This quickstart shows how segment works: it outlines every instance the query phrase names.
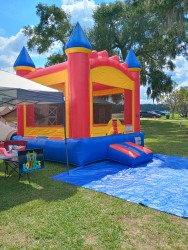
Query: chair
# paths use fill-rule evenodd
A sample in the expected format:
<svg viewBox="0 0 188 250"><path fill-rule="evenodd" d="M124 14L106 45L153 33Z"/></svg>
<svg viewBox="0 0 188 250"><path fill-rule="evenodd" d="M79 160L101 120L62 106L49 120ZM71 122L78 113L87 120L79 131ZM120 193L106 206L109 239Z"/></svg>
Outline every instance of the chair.
<svg viewBox="0 0 188 250"><path fill-rule="evenodd" d="M5 147L0 147L0 155L2 156L0 156L3 161L4 161L5 165L5 177L10 175L11 174L15 171L19 172L17 170L17 151L8 152ZM9 173L9 166L11 170Z"/></svg>
<svg viewBox="0 0 188 250"><path fill-rule="evenodd" d="M7 155L8 154L12 154L12 150L13 151L17 150L15 151L25 150L27 146L27 141L19 140L6 140L8 141L4 141L4 148L6 152L8 151ZM19 172L18 169L18 165L17 156L16 158L15 155L11 158L7 159L4 160L5 166L5 177L8 176L9 176L14 172ZM10 168L10 172L9 170Z"/></svg>
<svg viewBox="0 0 188 250"><path fill-rule="evenodd" d="M45 167L44 164L44 156L43 149L30 149L32 150L28 150L18 151L18 157L19 175L19 180L25 174L30 184L30 179L29 174L30 172L42 169Z"/></svg>

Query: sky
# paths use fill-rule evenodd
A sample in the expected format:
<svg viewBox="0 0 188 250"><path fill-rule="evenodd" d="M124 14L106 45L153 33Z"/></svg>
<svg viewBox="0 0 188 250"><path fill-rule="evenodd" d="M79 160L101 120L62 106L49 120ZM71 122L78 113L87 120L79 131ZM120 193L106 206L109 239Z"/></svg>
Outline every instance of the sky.
<svg viewBox="0 0 188 250"><path fill-rule="evenodd" d="M71 22L75 24L78 20L82 28L92 27L93 24L92 15L93 10L102 2L109 3L107 2L112 2L115 0L23 0L0 0L0 69L10 72L14 72L13 65L23 46L27 47L27 39L21 32L24 27L30 25L36 25L39 23L39 19L36 13L36 6L39 2L43 4L51 5L54 4L71 14ZM168 72L169 75L171 75L173 80L180 86L188 86L188 61L184 58L182 56L178 56L175 61L176 69L172 72ZM44 67L46 61L46 57L50 54L45 53L40 56L36 51L28 51L36 67ZM140 93L140 103L153 103L151 99L147 99L146 88L141 86Z"/></svg>

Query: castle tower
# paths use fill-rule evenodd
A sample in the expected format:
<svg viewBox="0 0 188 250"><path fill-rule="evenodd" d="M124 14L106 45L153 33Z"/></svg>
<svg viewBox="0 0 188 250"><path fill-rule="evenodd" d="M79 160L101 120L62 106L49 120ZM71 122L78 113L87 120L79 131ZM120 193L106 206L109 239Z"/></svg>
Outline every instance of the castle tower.
<svg viewBox="0 0 188 250"><path fill-rule="evenodd" d="M32 60L25 47L23 45L23 47L15 62L13 67L14 67L15 70L17 75L24 77L31 72L35 70L35 66ZM24 134L24 108L22 105L18 105L17 108L17 121L19 121L17 128L18 132L18 135L23 136ZM27 125L31 125L31 127L34 123L34 105L27 105L26 109L28 110L26 111L30 110L30 116L26 118L29 119L29 122L27 122Z"/></svg>
<svg viewBox="0 0 188 250"><path fill-rule="evenodd" d="M90 78L89 55L91 52L92 48L88 40L79 23L77 23L65 47L65 51L68 57L68 96L69 110L68 114L69 118L69 123L68 121L69 129L69 138L90 138L90 109L89 105L90 101L90 95L89 84Z"/></svg>
<svg viewBox="0 0 188 250"><path fill-rule="evenodd" d="M134 111L133 123L134 125L134 132L140 132L140 77L141 65L132 49L130 49L130 50L125 60L125 61L128 65L128 69L132 76L135 82L134 93L134 102L132 102L132 94L130 90L125 90L125 98L124 102L127 107L133 103L134 106L129 109L128 110L127 108L128 112L126 115L126 119L128 119L128 123L132 117L132 116L129 111L133 109Z"/></svg>
<svg viewBox="0 0 188 250"><path fill-rule="evenodd" d="M31 72L35 70L35 66L32 60L25 47L23 45L23 47L15 62L13 67L14 67L15 70L17 75L22 76L24 76Z"/></svg>

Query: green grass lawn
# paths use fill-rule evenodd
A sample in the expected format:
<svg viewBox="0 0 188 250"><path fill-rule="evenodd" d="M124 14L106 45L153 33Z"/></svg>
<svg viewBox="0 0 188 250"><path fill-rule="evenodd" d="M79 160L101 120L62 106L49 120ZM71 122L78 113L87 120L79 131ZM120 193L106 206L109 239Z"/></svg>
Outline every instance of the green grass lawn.
<svg viewBox="0 0 188 250"><path fill-rule="evenodd" d="M188 220L135 204L113 197L103 194L71 185L51 179L52 176L66 170L65 165L49 162L47 162L45 169L31 173L31 184L24 180L18 182L18 176L14 174L5 180L4 174L4 164L0 162L0 249L43 249L92 250L90 249L103 250L146 249L150 250L155 249L160 250L165 249L188 249ZM178 155L184 157L188 157L188 121L182 121L182 127L179 120L174 121L162 119L160 120L141 120L141 129L145 134L145 146L151 149L155 153L160 153L170 155Z"/></svg>
<svg viewBox="0 0 188 250"><path fill-rule="evenodd" d="M184 157L188 157L188 120L165 120L161 119L156 121L152 120L142 120L141 123L141 131L143 131L145 136L145 146L151 149L155 153L157 153L169 155L176 155Z"/></svg>

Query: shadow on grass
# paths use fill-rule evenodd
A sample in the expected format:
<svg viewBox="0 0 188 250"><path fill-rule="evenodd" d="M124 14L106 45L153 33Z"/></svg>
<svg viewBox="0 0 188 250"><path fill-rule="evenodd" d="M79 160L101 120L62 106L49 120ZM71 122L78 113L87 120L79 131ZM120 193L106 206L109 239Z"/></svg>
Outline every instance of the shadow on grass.
<svg viewBox="0 0 188 250"><path fill-rule="evenodd" d="M5 169L4 163L0 163L0 211L7 210L15 206L35 200L43 200L47 201L64 200L71 197L76 193L77 189L76 187L66 183L57 181L51 178L54 175L66 171L66 167L61 164L51 162L47 162L45 168L41 170L30 173L30 177L31 181L30 184L23 176L21 180L22 181L18 181L18 173L14 172L11 176L5 178L4 168Z"/></svg>

